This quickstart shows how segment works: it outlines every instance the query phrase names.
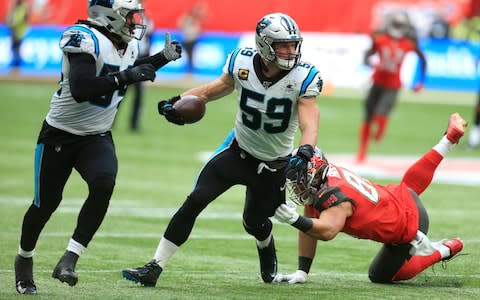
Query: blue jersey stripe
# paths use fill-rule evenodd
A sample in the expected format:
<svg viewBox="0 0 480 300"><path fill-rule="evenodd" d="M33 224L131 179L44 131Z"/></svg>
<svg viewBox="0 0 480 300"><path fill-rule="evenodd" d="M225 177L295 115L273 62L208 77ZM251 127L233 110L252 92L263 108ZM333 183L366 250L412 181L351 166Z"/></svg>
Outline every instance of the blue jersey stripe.
<svg viewBox="0 0 480 300"><path fill-rule="evenodd" d="M98 58L99 52L99 43L97 38L94 33L90 29L80 26L72 26L67 29L68 30L77 30L90 34L94 42L95 46L95 53L97 56Z"/></svg>
<svg viewBox="0 0 480 300"><path fill-rule="evenodd" d="M232 129L224 141L213 153L211 157L215 156L217 154L225 149L229 147L229 146L232 142L235 137L235 131L236 130Z"/></svg>
<svg viewBox="0 0 480 300"><path fill-rule="evenodd" d="M230 145L235 137L235 131L236 130L232 129L226 138L223 142L213 153L208 159L204 166L203 166L201 171L198 173L197 177L194 182L193 186L193 190L197 184L198 178L206 164L213 158L220 153L226 150Z"/></svg>
<svg viewBox="0 0 480 300"><path fill-rule="evenodd" d="M230 58L230 60L228 70L230 77L233 78L233 73L234 63L237 56L240 51L240 49L238 48L236 49L235 49Z"/></svg>
<svg viewBox="0 0 480 300"><path fill-rule="evenodd" d="M44 144L37 144L36 148L35 149L34 172L34 204L36 207L40 207L40 175L42 159L43 154L44 150Z"/></svg>
<svg viewBox="0 0 480 300"><path fill-rule="evenodd" d="M303 82L300 91L300 95L301 97L304 93L305 95L306 90L308 87L312 82L315 77L319 72L318 71L315 67L312 67L308 75L304 81Z"/></svg>

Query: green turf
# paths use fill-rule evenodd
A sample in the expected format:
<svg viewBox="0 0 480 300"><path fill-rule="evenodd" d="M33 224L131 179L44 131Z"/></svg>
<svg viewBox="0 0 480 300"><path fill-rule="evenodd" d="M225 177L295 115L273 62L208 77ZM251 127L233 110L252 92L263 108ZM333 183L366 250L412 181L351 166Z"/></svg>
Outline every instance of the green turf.
<svg viewBox="0 0 480 300"><path fill-rule="evenodd" d="M369 264L379 247L378 243L358 240L341 234L332 242L320 242L308 283L303 285L263 284L259 278L257 253L253 239L244 232L241 221L244 188L232 188L213 203L201 214L189 240L172 259L155 288L141 288L121 278L120 269L143 264L151 258L170 217L185 199L202 164L197 153L212 151L220 144L232 127L237 105L233 96L208 104L206 117L198 124L180 127L165 122L156 111L156 101L178 94L180 89L151 87L147 90L140 133L134 134L127 129L131 95L127 94L113 131L119 160L117 184L108 213L101 228L78 264L79 284L72 288L51 278L51 271L64 250L74 228L78 211L87 192L85 184L74 171L65 189L64 200L45 228L37 246L35 260L35 277L40 299L82 298L87 299L375 299L480 299L480 243L478 221L480 213L480 187L433 184L421 197L430 215L430 236L433 240L460 235L465 241L465 255L453 260L445 270L439 265L402 284L380 285L370 283L366 274ZM38 131L48 109L50 96L57 89L56 84L0 82L0 138L2 142L0 149L0 299L11 299L17 297L14 287L13 261L17 250L22 219L33 193L33 154ZM375 154L420 155L438 141L449 114L457 110L469 119L472 114L471 106L446 104L425 104L413 101L401 101L394 112L386 138L382 143L372 145L371 152ZM357 132L362 109L359 95L351 98L319 97L321 112L319 144L327 153L354 153L357 145ZM288 226L275 223L274 228L278 251L280 272L290 272L296 269L296 232ZM463 141L449 156L454 157L478 157L480 152L467 150Z"/></svg>

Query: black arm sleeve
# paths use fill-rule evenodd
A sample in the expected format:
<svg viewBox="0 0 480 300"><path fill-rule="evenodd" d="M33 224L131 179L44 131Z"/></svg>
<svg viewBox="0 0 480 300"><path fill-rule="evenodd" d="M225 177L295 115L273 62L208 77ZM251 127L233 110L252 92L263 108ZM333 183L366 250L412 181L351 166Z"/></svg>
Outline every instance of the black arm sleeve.
<svg viewBox="0 0 480 300"><path fill-rule="evenodd" d="M169 62L169 61L164 57L163 50L154 55L140 58L139 58L135 61L134 66L137 66L143 64L150 64L154 65L155 69L158 70Z"/></svg>
<svg viewBox="0 0 480 300"><path fill-rule="evenodd" d="M103 103L101 97L110 93L111 93L119 88L113 76L105 76L97 77L96 72L95 59L89 54L84 53L76 54L70 53L68 55L70 63L70 69L69 78L70 90L73 97L78 103L88 101L101 104Z"/></svg>

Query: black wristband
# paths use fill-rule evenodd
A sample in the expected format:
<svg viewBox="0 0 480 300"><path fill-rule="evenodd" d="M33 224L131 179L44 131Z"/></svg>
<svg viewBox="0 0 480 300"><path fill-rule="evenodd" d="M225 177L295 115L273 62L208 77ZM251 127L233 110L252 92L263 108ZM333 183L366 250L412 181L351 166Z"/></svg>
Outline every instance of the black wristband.
<svg viewBox="0 0 480 300"><path fill-rule="evenodd" d="M299 216L299 218L293 223L291 225L301 231L305 233L313 227L313 221L309 218L307 218L303 216Z"/></svg>
<svg viewBox="0 0 480 300"><path fill-rule="evenodd" d="M313 261L313 259L308 257L300 256L298 258L298 270L301 270L307 273L308 274Z"/></svg>

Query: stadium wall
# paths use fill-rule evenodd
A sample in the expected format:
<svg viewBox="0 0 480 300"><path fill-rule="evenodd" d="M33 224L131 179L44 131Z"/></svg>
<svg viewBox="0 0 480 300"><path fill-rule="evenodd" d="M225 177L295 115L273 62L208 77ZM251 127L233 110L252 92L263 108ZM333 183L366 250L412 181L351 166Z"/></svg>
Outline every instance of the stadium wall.
<svg viewBox="0 0 480 300"><path fill-rule="evenodd" d="M394 9L401 9L408 10L410 15L420 28L427 28L433 16L438 15L444 16L452 25L471 12L474 1L466 0L366 0L359 1L345 0L292 0L270 1L246 0L241 1L193 0L160 1L150 0L143 0L148 15L154 22L156 28L171 30L176 28L178 18L185 13L195 4L202 3L206 8L207 13L203 26L204 31L229 32L244 32L253 30L255 25L262 16L268 13L280 11L291 15L299 24L303 31L314 32L367 33L378 25L382 16ZM30 2L31 10L29 19L30 24L67 25L86 18L87 0L66 1L62 0L26 0ZM0 21L5 20L11 8L12 1L0 1Z"/></svg>
<svg viewBox="0 0 480 300"><path fill-rule="evenodd" d="M363 54L370 45L370 40L368 34L350 34L305 32L302 48L302 59L316 65L327 83L337 87L363 87L368 84L372 69L362 64ZM471 43L446 40L436 40L422 39L421 47L425 53L428 63L426 83L425 88L462 91L477 91L479 84L478 80L479 76L478 53L480 53L480 45ZM66 26L34 26L28 31L21 48L21 64L18 71L20 75L33 76L60 76L62 53L58 46L59 38ZM254 47L254 33L229 33L207 32L202 35L194 52L194 71L193 76L199 79L208 79L218 76L222 71L223 65L229 52L238 47L248 46ZM0 25L0 53L5 54L0 56L0 74L6 75L12 71L12 60L10 31L8 27ZM186 75L187 67L187 59L183 57L178 60L167 65L158 72L158 79L163 80L177 80L182 78ZM402 69L402 79L405 86L412 86L418 78L420 70L416 56L408 57ZM163 48L165 30L157 30L153 36L152 53L156 53ZM181 41L181 34L176 31L172 31L172 38Z"/></svg>

